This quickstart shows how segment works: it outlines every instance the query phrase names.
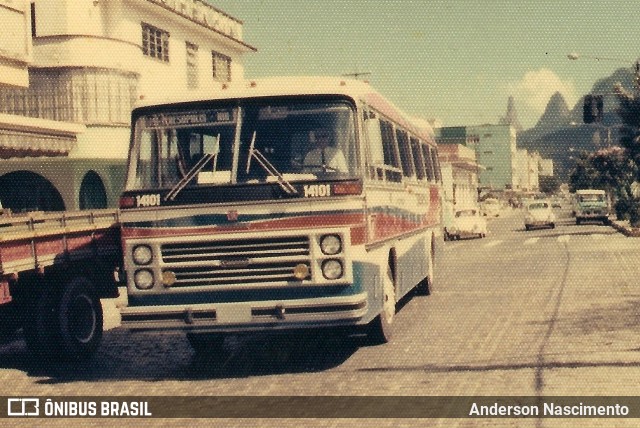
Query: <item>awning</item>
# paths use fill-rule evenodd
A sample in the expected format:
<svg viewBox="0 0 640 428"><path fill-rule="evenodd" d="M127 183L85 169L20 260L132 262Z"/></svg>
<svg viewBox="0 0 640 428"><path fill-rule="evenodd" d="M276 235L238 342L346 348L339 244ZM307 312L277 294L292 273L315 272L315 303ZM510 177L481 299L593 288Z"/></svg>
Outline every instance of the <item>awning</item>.
<svg viewBox="0 0 640 428"><path fill-rule="evenodd" d="M20 116L4 114L0 114L0 158L33 157L45 156L49 157L62 156L67 156L77 143L76 135L87 130L84 125Z"/></svg>
<svg viewBox="0 0 640 428"><path fill-rule="evenodd" d="M12 131L4 130L0 129L0 158L30 157L45 156L51 157L56 156L67 156L77 143L75 136L71 137Z"/></svg>

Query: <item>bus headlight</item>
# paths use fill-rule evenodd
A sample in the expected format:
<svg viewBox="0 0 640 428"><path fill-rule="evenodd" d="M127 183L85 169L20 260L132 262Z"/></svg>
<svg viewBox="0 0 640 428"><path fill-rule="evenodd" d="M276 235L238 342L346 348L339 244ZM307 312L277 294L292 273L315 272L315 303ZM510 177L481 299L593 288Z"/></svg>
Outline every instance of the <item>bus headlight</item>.
<svg viewBox="0 0 640 428"><path fill-rule="evenodd" d="M343 268L342 264L339 260L331 259L323 262L322 265L322 272L324 277L329 280L334 280L342 277L343 273Z"/></svg>
<svg viewBox="0 0 640 428"><path fill-rule="evenodd" d="M146 245L138 245L133 248L132 255L133 260L136 264L141 265L146 265L150 263L152 259L152 251L150 247Z"/></svg>
<svg viewBox="0 0 640 428"><path fill-rule="evenodd" d="M146 269L142 269L136 271L134 275L134 283L137 289L146 290L152 288L154 284L154 280L153 271Z"/></svg>
<svg viewBox="0 0 640 428"><path fill-rule="evenodd" d="M323 253L327 255L334 255L339 253L342 249L342 244L339 236L335 235L326 235L321 238L320 243L320 247Z"/></svg>

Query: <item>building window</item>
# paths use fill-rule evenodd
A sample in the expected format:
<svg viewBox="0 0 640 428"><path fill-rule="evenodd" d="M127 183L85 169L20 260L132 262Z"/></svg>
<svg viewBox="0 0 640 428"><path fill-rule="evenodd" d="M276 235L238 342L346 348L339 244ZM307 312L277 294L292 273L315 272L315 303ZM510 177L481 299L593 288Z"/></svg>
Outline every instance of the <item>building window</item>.
<svg viewBox="0 0 640 428"><path fill-rule="evenodd" d="M189 42L186 42L186 61L187 83L187 87L192 89L198 87L198 46Z"/></svg>
<svg viewBox="0 0 640 428"><path fill-rule="evenodd" d="M212 59L213 79L217 81L223 82L227 82L231 81L231 58L227 56L214 51L212 51Z"/></svg>
<svg viewBox="0 0 640 428"><path fill-rule="evenodd" d="M169 62L169 34L168 32L144 23L142 23L142 42L143 54L160 60L165 62Z"/></svg>

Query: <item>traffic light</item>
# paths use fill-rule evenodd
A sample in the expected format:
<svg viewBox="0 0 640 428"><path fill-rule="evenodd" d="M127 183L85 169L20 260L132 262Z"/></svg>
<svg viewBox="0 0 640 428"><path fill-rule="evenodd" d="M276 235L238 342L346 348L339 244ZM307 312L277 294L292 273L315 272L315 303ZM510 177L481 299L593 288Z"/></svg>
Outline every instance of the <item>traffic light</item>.
<svg viewBox="0 0 640 428"><path fill-rule="evenodd" d="M583 119L584 123L602 122L604 105L602 95L593 95L589 94L585 96L583 108Z"/></svg>

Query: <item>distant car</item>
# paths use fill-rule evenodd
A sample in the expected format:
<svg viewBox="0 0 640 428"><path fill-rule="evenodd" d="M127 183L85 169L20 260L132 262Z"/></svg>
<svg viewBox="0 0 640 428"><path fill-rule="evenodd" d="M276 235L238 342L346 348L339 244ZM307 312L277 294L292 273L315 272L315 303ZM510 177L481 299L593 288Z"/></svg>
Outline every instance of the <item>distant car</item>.
<svg viewBox="0 0 640 428"><path fill-rule="evenodd" d="M465 210L460 210L455 213L452 226L446 230L447 238L452 240L459 239L462 237L477 237L482 238L486 236L487 232L487 224L485 219L481 217L477 209L463 209Z"/></svg>
<svg viewBox="0 0 640 428"><path fill-rule="evenodd" d="M492 217L496 217L500 216L501 204L497 199L486 199L482 204L482 210L484 216Z"/></svg>
<svg viewBox="0 0 640 428"><path fill-rule="evenodd" d="M552 210L550 202L543 200L535 200L528 203L525 208L525 214L524 221L526 230L536 227L546 227L555 228L555 215Z"/></svg>

